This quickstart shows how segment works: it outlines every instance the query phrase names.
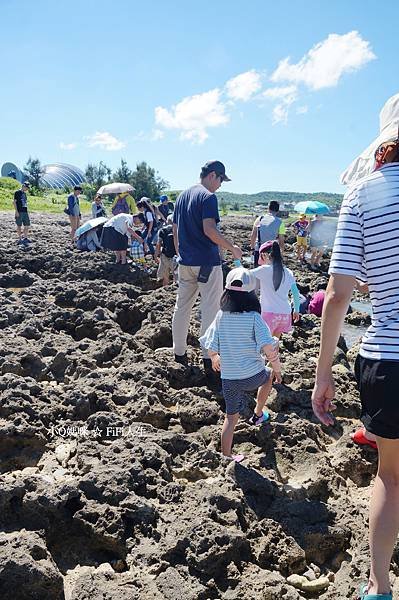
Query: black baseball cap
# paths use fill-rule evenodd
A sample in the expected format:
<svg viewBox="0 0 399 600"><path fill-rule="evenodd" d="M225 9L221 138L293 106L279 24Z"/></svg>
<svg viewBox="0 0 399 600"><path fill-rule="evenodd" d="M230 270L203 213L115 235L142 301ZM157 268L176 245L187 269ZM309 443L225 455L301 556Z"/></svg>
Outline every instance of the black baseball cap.
<svg viewBox="0 0 399 600"><path fill-rule="evenodd" d="M219 161L215 160L213 161L209 161L202 167L201 176L205 176L214 171L217 175L223 176L222 181L231 181L231 179L227 176L224 164Z"/></svg>

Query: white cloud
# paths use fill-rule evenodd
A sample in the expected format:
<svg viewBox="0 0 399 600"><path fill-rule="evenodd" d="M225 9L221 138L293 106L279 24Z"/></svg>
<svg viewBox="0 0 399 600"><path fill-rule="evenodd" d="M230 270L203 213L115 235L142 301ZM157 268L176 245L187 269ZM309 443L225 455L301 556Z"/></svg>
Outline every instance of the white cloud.
<svg viewBox="0 0 399 600"><path fill-rule="evenodd" d="M162 130L158 129L153 129L152 131L148 133L143 130L139 131L134 137L134 141L143 141L150 142L157 141L164 138L165 134L166 133Z"/></svg>
<svg viewBox="0 0 399 600"><path fill-rule="evenodd" d="M371 48L370 43L364 40L356 30L343 35L331 34L323 41L317 44L297 63L291 63L289 57L282 60L270 78L275 82L282 82L286 81L304 84L314 90L336 86L343 75L357 70L376 57Z"/></svg>
<svg viewBox="0 0 399 600"><path fill-rule="evenodd" d="M273 110L272 117L273 115L273 125L280 123L287 124L289 111L289 105L281 103L281 104L276 105Z"/></svg>
<svg viewBox="0 0 399 600"><path fill-rule="evenodd" d="M189 140L195 143L203 143L208 137L208 129L220 126L229 122L229 116L226 112L226 105L221 100L221 91L217 88L204 93L191 96L185 98L175 105L169 110L163 107L159 106L155 108L155 118L156 124L167 129L177 129L181 130L181 139L185 140Z"/></svg>
<svg viewBox="0 0 399 600"><path fill-rule="evenodd" d="M298 92L296 85L289 85L291 86L268 88L261 94L264 98L272 100L277 100L278 104L273 109L272 113L273 121L273 125L280 123L287 124L289 112L289 107L297 100Z"/></svg>
<svg viewBox="0 0 399 600"><path fill-rule="evenodd" d="M151 134L151 141L157 141L164 138L165 134L164 131L163 131L159 129L153 129L152 133Z"/></svg>
<svg viewBox="0 0 399 600"><path fill-rule="evenodd" d="M296 113L300 115L301 114L306 114L308 111L308 106L304 105L297 108Z"/></svg>
<svg viewBox="0 0 399 600"><path fill-rule="evenodd" d="M77 147L77 143L68 143L60 142L59 144L59 148L63 150L72 150L76 148Z"/></svg>
<svg viewBox="0 0 399 600"><path fill-rule="evenodd" d="M90 136L86 136L85 138L88 142L88 147L98 147L105 150L110 151L115 151L123 149L126 145L126 143L119 140L108 132L97 132Z"/></svg>
<svg viewBox="0 0 399 600"><path fill-rule="evenodd" d="M237 76L226 82L226 90L227 96L234 100L248 101L253 95L261 89L261 74L256 71L257 70L252 69Z"/></svg>
<svg viewBox="0 0 399 600"><path fill-rule="evenodd" d="M291 86L280 87L268 88L262 92L262 96L272 99L277 99L281 100L282 99L287 100L292 98L296 99L297 93L297 85L289 85Z"/></svg>

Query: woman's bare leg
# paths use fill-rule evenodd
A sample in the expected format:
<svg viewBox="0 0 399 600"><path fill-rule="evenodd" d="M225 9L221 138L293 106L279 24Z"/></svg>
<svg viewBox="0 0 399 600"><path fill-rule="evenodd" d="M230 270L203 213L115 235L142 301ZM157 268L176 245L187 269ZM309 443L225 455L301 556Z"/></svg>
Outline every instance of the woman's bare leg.
<svg viewBox="0 0 399 600"><path fill-rule="evenodd" d="M396 543L399 530L399 440L393 440L377 437L377 443L379 454L379 465L371 497L369 522L370 536L371 564L368 593L373 594L390 594L389 569L393 551Z"/></svg>

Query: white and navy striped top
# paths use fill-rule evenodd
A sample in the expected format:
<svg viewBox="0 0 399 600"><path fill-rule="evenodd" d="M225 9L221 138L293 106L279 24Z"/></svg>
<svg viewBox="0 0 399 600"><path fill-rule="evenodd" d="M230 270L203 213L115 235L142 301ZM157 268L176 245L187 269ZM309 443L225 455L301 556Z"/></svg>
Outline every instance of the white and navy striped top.
<svg viewBox="0 0 399 600"><path fill-rule="evenodd" d="M265 369L265 361L260 352L262 347L275 342L266 323L262 319L260 314L256 312L235 313L219 311L214 320L200 340L201 345L205 348L219 353L221 361L221 379L240 380L254 376Z"/></svg>
<svg viewBox="0 0 399 600"><path fill-rule="evenodd" d="M399 360L399 163L390 163L360 181L346 193L342 204L329 272L333 274L351 275L368 283L372 307L372 323L362 340L360 354L364 357L377 360Z"/></svg>

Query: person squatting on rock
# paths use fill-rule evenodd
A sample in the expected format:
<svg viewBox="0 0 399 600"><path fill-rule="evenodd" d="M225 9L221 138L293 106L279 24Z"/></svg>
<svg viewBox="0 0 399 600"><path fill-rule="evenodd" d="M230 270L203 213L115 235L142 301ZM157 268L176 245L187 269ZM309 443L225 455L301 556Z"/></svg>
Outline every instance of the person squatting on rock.
<svg viewBox="0 0 399 600"><path fill-rule="evenodd" d="M96 194L96 195L93 202L92 203L92 217L95 218L103 217L107 217L107 215L104 206L102 202L102 197L100 194Z"/></svg>
<svg viewBox="0 0 399 600"><path fill-rule="evenodd" d="M127 260L126 254L129 243L129 237L136 239L141 240L140 236L135 231L133 228L133 216L128 214L121 213L112 217L104 224L101 240L101 246L106 249L113 250L115 253L115 263L126 264Z"/></svg>
<svg viewBox="0 0 399 600"><path fill-rule="evenodd" d="M279 217L277 215L279 211L279 203L276 201L271 201L269 204L268 214L257 218L254 223L250 241L251 249L253 250L254 260L254 266L257 267L259 258L259 249L262 244L270 240L278 239L280 246L281 254L284 251L285 227L283 220Z"/></svg>
<svg viewBox="0 0 399 600"><path fill-rule="evenodd" d="M79 226L81 218L81 215L79 201L79 197L82 192L82 187L75 184L73 193L68 196L66 209L64 211L69 217L71 227L70 236L73 244L74 243L75 233Z"/></svg>
<svg viewBox="0 0 399 600"><path fill-rule="evenodd" d="M369 533L371 564L368 584L359 592L362 600L380 600L391 599L389 568L399 529L399 405L397 387L399 379L399 243L398 195L399 179L399 93L389 99L380 113L380 135L350 166L340 180L350 185L342 204L329 271L331 275L327 289L322 318L321 345L312 400L314 413L323 424L332 426L335 390L332 372L332 362L338 339L357 279L368 284L372 308L372 323L363 338L355 365L355 373L359 388L361 403L361 419L367 431L374 434L378 448L379 464L370 502Z"/></svg>
<svg viewBox="0 0 399 600"><path fill-rule="evenodd" d="M231 269L227 276L225 289L220 302L220 310L212 323L200 340L201 345L207 350L212 362L213 370L221 372L222 388L226 406L226 413L221 435L221 449L223 455L237 462L245 459L242 454L232 455L233 434L240 415L246 408L247 392L257 391L256 407L250 421L254 425L260 425L270 419L268 412L263 410L271 389L273 377L281 384L281 370L278 354L278 342L272 336L268 327L260 316L261 309L259 301L255 293L256 279L250 271L242 267ZM273 368L273 374L265 365L264 353Z"/></svg>
<svg viewBox="0 0 399 600"><path fill-rule="evenodd" d="M76 241L76 248L81 251L87 251L91 252L100 251L102 248L98 236L102 228L103 227L99 226L86 232L79 236Z"/></svg>
<svg viewBox="0 0 399 600"><path fill-rule="evenodd" d="M30 223L29 212L28 214L27 194L30 186L29 182L26 181L22 183L21 189L16 191L14 194L14 198L13 202L15 211L15 220L17 227L18 245L25 245L31 243L28 238ZM23 225L23 231L21 230Z"/></svg>
<svg viewBox="0 0 399 600"><path fill-rule="evenodd" d="M175 245L178 255L178 277L179 283L172 323L173 347L176 361L187 365L187 337L192 309L199 293L201 297L201 335L203 335L215 317L220 307L220 301L223 291L223 278L219 246L230 251L235 259L241 259L242 253L241 249L230 242L218 231L217 225L219 221L218 202L215 193L224 181L230 181L226 174L225 167L220 161L210 161L205 164L200 173L200 182L181 193L176 202L173 218L173 228L175 239ZM212 364L205 347L203 353L204 368L210 376L212 372Z"/></svg>
<svg viewBox="0 0 399 600"><path fill-rule="evenodd" d="M262 318L268 326L273 336L280 337L282 333L289 333L292 329L292 316L295 323L300 319L299 311L300 299L300 295L296 283L295 278L291 270L284 266L278 241L274 240L262 244L259 251L259 267L252 269L251 273L260 281L260 301L262 309ZM288 297L290 291L292 295L294 304L294 312L291 317L291 306Z"/></svg>
<svg viewBox="0 0 399 600"><path fill-rule="evenodd" d="M175 279L176 262L175 264L176 251L174 242L173 227L173 216L169 215L167 218L167 224L160 229L158 235L158 240L155 251L155 258L159 261L159 265L157 273L157 279L162 281L164 287L170 284L170 276Z"/></svg>

